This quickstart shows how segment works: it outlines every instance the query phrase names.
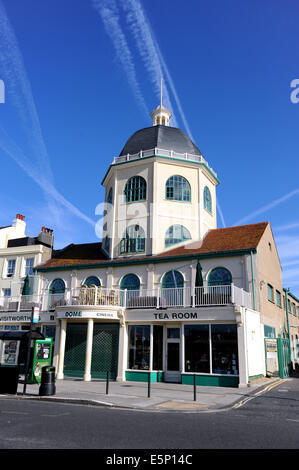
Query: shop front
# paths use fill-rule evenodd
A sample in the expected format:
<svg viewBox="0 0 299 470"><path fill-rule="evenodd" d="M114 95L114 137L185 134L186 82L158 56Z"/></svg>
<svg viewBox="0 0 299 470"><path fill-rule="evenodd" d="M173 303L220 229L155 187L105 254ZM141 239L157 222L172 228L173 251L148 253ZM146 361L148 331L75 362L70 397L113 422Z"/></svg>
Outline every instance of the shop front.
<svg viewBox="0 0 299 470"><path fill-rule="evenodd" d="M61 379L65 377L82 378L87 381L94 379L105 379L108 371L111 380L116 380L118 369L119 341L119 319L118 312L111 310L106 311L88 310L69 310L63 309L57 311L57 318L60 324L59 353L57 378Z"/></svg>
<svg viewBox="0 0 299 470"><path fill-rule="evenodd" d="M125 374L126 381L147 381L149 373L153 382L169 382L187 384L193 384L195 373L197 385L238 387L240 382L239 357L243 352L243 342L239 340L240 334L239 329L243 327L237 324L234 309L226 309L219 315L211 315L211 310L206 316L204 312L188 311L180 311L152 313L138 312L126 312L128 342L127 367ZM220 315L221 320L217 319Z"/></svg>

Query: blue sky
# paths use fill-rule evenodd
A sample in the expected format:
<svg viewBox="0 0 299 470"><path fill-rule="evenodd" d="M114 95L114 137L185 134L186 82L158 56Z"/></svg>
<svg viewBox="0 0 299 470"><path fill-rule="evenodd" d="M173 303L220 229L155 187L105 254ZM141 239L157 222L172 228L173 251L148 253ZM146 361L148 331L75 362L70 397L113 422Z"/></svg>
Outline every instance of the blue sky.
<svg viewBox="0 0 299 470"><path fill-rule="evenodd" d="M219 204L218 227L270 220L283 266L284 282L299 297L299 184L298 180L299 104L291 101L291 81L299 79L298 56L298 22L299 6L297 0L190 0L183 2L176 0L42 0L0 0L0 78L5 82L5 103L0 105L0 126L1 192L0 225L9 225L17 212L26 215L28 235L36 235L43 225L54 230L56 249L68 244L96 241L95 224L100 218L94 210L105 199L101 181L113 157L118 155L129 136L137 130L151 125L149 114L159 103L159 80L163 72L165 104L172 108L175 118L172 122L190 135L220 179L217 195Z"/></svg>

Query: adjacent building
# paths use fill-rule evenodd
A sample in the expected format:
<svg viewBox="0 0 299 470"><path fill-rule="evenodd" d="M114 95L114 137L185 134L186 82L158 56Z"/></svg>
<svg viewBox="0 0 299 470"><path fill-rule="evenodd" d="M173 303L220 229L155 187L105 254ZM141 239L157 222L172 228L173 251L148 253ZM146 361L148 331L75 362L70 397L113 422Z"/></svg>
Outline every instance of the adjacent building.
<svg viewBox="0 0 299 470"><path fill-rule="evenodd" d="M51 258L53 243L53 235L50 229L43 227L40 232L36 237L28 237L26 234L26 225L25 218L22 214L17 214L11 225L0 227L0 330L16 330L29 329L32 306L39 305L40 299L38 295L37 275L33 271L34 267L42 263Z"/></svg>

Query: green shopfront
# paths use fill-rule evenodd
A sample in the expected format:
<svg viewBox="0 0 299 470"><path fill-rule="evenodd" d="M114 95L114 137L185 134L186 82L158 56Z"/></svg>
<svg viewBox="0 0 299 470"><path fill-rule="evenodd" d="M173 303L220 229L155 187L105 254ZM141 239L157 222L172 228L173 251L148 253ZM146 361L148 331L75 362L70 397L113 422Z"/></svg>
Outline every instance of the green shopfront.
<svg viewBox="0 0 299 470"><path fill-rule="evenodd" d="M155 322L136 322L127 324L128 349L127 354L127 368L125 374L126 380L139 381L147 381L149 373L153 382L162 381L193 385L195 373L197 385L239 387L239 360L238 327L236 321L224 321L218 322L204 321L198 322L198 312L184 312L156 313ZM134 314L127 313L127 319L131 319Z"/></svg>
<svg viewBox="0 0 299 470"><path fill-rule="evenodd" d="M66 310L58 312L57 316L60 322L60 348L57 378L69 377L76 378L84 378L84 380L99 379L105 379L108 371L111 380L116 380L118 369L119 341L119 321L116 312L95 312L97 311L86 312L79 310L75 310L69 311Z"/></svg>

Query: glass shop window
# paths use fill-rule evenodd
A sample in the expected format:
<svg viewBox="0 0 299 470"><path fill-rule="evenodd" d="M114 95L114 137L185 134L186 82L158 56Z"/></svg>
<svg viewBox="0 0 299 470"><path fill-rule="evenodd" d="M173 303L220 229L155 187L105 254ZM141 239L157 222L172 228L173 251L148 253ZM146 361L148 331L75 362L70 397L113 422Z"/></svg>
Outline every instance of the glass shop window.
<svg viewBox="0 0 299 470"><path fill-rule="evenodd" d="M185 372L193 372L210 373L210 361L209 338L209 325L185 325L184 334L185 332Z"/></svg>
<svg viewBox="0 0 299 470"><path fill-rule="evenodd" d="M237 325L211 325L212 347L212 372L217 374L238 375L238 353L237 330Z"/></svg>
<svg viewBox="0 0 299 470"><path fill-rule="evenodd" d="M150 362L150 325L133 325L129 327L129 369L142 370L149 370Z"/></svg>
<svg viewBox="0 0 299 470"><path fill-rule="evenodd" d="M158 325L154 325L153 328L153 370L162 370L163 368L163 326Z"/></svg>

